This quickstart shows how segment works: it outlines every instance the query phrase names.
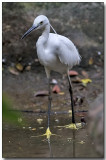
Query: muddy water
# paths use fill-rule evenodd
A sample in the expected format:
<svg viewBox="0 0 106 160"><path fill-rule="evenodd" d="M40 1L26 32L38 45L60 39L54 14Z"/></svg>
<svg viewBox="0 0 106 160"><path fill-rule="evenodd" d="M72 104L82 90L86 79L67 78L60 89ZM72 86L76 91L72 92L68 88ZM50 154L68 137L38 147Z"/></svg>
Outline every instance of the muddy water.
<svg viewBox="0 0 106 160"><path fill-rule="evenodd" d="M66 125L70 123L70 116L69 114L59 115L51 115L51 132L55 134L57 135L55 135L50 137L50 142L47 141L46 136L40 136L41 135L45 133L47 126L47 122L46 115L38 115L34 114L24 113L23 115L27 120L28 124L26 126L19 128L21 127L15 126L10 126L6 124L3 125L3 157L9 157L7 158L14 157L18 157L16 158L25 157L75 157L99 157L99 156L95 151L95 145L90 138L90 137L87 132L87 124L84 128L77 130L67 129L69 128L57 127ZM37 121L39 118L43 120L41 124L40 125ZM38 136L40 137L36 137L36 136Z"/></svg>

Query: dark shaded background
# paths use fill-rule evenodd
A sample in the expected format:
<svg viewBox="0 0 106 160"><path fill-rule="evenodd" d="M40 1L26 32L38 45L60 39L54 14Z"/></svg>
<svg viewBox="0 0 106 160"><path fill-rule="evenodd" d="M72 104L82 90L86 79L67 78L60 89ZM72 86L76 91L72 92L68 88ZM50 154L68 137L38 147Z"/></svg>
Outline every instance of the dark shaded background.
<svg viewBox="0 0 106 160"><path fill-rule="evenodd" d="M47 146L40 140L30 139L30 135L43 134L39 128L39 124L35 121L38 117L35 115L29 114L29 111L36 112L47 111L48 101L47 96L43 97L35 97L34 95L39 92L48 90L47 79L43 66L41 66L37 58L36 49L35 45L38 38L41 34L41 31L35 31L23 40L21 40L22 35L31 27L36 16L43 14L47 16L58 34L62 34L72 40L78 49L81 56L82 56L82 60L79 66L76 66L72 69L78 72L78 77L71 77L72 81L74 97L75 100L80 100L75 105L75 112L76 121L80 122L83 117L87 123L86 127L78 132L77 131L76 140L76 147L74 147L76 151L76 157L84 158L85 157L103 157L104 152L103 149L103 116L104 74L104 3L63 3L55 2L51 3L43 2L32 3L8 2L2 2L2 33L3 31L2 40L3 44L2 49L3 92L10 97L14 102L12 108L13 110L28 111L24 116L30 127L37 128L36 132L32 133L33 131L25 126L27 128L18 128L17 125L13 126L3 122L3 158L20 157L48 157L49 155ZM52 93L53 100L52 105L52 111L61 112L61 117L57 114L58 125L67 124L71 118L67 115L63 115L62 112L70 110L70 102L67 79L55 72L52 72L51 77L56 79L60 88L64 95L61 95ZM52 129L54 133L64 134L61 143L57 141L53 145L54 153L54 157L70 157L74 157L70 151L70 147L73 148L66 140L67 136L72 135L72 131L66 130L63 132L53 128L57 123L55 115L51 117ZM80 83L74 83L77 78L89 78L93 81L85 87ZM85 144L81 146L77 141L85 138L87 130L89 131L89 136L88 136ZM43 126L45 130L47 122L47 117L43 115ZM88 112L82 113L78 113L78 110L85 110ZM66 143L65 149L68 151L64 153L64 147L62 143ZM90 136L92 137L92 141L90 141ZM97 122L98 116L99 118L98 124ZM101 112L98 112L100 108ZM90 129L88 126L89 123Z"/></svg>
<svg viewBox="0 0 106 160"><path fill-rule="evenodd" d="M36 55L35 44L41 32L37 31L33 33L27 38L23 41L21 39L22 35L31 27L36 16L42 14L46 15L57 32L59 34L61 34L67 37L73 41L77 47L82 57L82 61L80 66L88 67L88 62L90 57L93 57L94 59L95 64L100 62L101 60L103 63L103 46L104 38L103 40L104 29L104 25L103 21L104 17L103 3L57 3L59 2L53 3L40 3L42 2L36 3L13 3L9 2L11 3L2 3L3 5L3 57L7 57L7 63L14 62L18 61L21 58L22 63L28 63L29 61L33 62L33 59L37 57ZM101 56L98 55L98 51L102 52Z"/></svg>

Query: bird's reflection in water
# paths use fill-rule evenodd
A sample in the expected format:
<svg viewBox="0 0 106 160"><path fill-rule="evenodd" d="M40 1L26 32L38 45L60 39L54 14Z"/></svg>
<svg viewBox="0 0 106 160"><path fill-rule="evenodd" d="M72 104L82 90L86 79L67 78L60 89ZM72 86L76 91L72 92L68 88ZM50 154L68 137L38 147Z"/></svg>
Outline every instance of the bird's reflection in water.
<svg viewBox="0 0 106 160"><path fill-rule="evenodd" d="M51 148L51 143L50 139L47 139L49 148L50 157L53 157L52 146Z"/></svg>
<svg viewBox="0 0 106 160"><path fill-rule="evenodd" d="M75 147L76 138L75 140L76 136L75 138L76 132L77 131L73 129L72 132L72 137L73 135L72 142L72 147L73 149L72 154L74 159L76 156L75 148L76 146ZM50 138L47 139L49 150L50 155L49 153L50 157L51 159L53 156L52 146L51 143L52 145L51 140Z"/></svg>
<svg viewBox="0 0 106 160"><path fill-rule="evenodd" d="M73 130L72 129L73 137L73 157L74 159L76 155L75 154L75 132L77 131Z"/></svg>

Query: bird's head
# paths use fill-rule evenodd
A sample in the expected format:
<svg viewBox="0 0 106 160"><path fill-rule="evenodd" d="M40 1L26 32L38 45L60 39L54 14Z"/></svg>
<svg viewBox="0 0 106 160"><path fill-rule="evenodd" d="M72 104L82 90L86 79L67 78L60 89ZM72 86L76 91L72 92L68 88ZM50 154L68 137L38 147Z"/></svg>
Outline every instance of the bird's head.
<svg viewBox="0 0 106 160"><path fill-rule="evenodd" d="M36 17L31 28L22 36L22 39L28 35L28 34L34 30L40 29L45 27L45 26L49 24L49 21L47 17L43 15L39 15L41 16Z"/></svg>
<svg viewBox="0 0 106 160"><path fill-rule="evenodd" d="M47 17L43 15L39 15L41 16L36 17L34 21L33 26L34 26L38 29L42 28L49 24L49 21Z"/></svg>

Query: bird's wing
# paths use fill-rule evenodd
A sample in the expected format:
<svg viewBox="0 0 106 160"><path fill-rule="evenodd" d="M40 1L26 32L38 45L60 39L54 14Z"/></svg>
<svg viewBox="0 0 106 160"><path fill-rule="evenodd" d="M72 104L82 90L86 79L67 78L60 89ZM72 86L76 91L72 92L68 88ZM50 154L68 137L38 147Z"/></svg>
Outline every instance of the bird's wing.
<svg viewBox="0 0 106 160"><path fill-rule="evenodd" d="M63 36L58 35L60 36L58 36L59 41L58 56L61 62L62 63L70 67L75 66L73 65L79 64L80 60L80 56L78 52L78 51L75 46L72 42L73 41L71 41L67 38Z"/></svg>

